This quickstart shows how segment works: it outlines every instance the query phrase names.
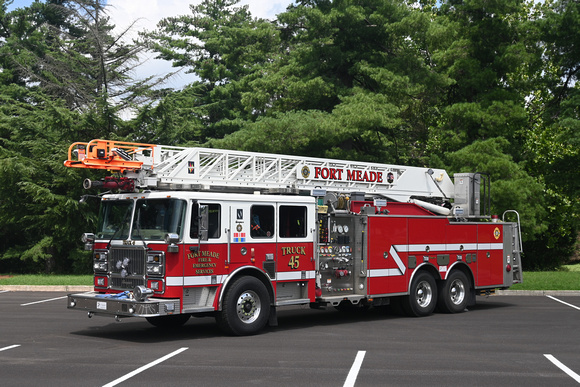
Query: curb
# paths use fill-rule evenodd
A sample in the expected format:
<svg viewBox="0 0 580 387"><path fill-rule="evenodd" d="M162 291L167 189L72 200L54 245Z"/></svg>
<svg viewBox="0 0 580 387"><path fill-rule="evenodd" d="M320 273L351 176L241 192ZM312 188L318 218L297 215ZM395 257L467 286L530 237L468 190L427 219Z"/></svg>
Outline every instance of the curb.
<svg viewBox="0 0 580 387"><path fill-rule="evenodd" d="M94 287L90 286L74 285L52 286L30 285L0 285L0 291L26 291L49 292L55 292L64 291L81 292L92 291Z"/></svg>
<svg viewBox="0 0 580 387"><path fill-rule="evenodd" d="M495 294L498 295L521 296L580 296L580 291L570 290L496 290Z"/></svg>
<svg viewBox="0 0 580 387"><path fill-rule="evenodd" d="M0 291L25 291L48 292L86 292L93 291L93 286L72 285L56 286L23 285L0 285ZM496 290L494 295L501 296L580 296L580 291L570 290Z"/></svg>

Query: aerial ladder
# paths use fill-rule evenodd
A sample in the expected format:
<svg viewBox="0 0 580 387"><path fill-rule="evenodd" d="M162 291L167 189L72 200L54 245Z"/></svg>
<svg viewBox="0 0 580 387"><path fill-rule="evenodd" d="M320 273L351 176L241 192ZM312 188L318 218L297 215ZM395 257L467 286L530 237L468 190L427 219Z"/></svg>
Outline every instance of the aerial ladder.
<svg viewBox="0 0 580 387"><path fill-rule="evenodd" d="M445 170L365 162L240 151L193 147L182 147L102 140L97 139L89 142L77 142L71 145L65 163L66 167L102 169L116 173L117 177L109 177L100 182L84 181L85 188L101 186L105 188L128 190L141 189L209 191L232 192L251 192L260 191L269 193L290 194L305 191L315 195L321 192L347 193L358 192L400 202L413 201L441 215L449 214L450 201L455 200L455 186Z"/></svg>

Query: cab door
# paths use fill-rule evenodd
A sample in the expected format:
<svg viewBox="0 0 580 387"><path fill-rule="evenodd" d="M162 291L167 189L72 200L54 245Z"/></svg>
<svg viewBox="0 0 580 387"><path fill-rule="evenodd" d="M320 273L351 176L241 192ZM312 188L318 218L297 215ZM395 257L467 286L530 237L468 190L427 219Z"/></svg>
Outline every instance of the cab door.
<svg viewBox="0 0 580 387"><path fill-rule="evenodd" d="M230 208L230 263L235 266L250 264L263 269L263 262L274 262L276 254L276 234L275 230L276 218L276 208L275 203L234 202Z"/></svg>
<svg viewBox="0 0 580 387"><path fill-rule="evenodd" d="M315 209L313 204L307 203L277 203L277 233L276 280L277 302L291 302L295 300L314 299L315 287L315 259L314 255L315 217Z"/></svg>

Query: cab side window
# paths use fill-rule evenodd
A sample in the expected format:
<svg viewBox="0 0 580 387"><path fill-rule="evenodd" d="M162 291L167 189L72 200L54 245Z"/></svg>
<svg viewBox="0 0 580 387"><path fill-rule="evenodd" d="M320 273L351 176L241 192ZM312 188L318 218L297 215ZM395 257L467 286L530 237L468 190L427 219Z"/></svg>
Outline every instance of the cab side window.
<svg viewBox="0 0 580 387"><path fill-rule="evenodd" d="M269 238L273 237L274 233L274 207L267 205L253 205L250 211L250 215L251 227L250 234L252 238Z"/></svg>
<svg viewBox="0 0 580 387"><path fill-rule="evenodd" d="M209 206L208 233L208 238L213 239L220 238L221 234L221 204L205 204ZM190 230L190 236L193 240L199 238L199 207L197 202L193 202L192 207L191 221Z"/></svg>
<svg viewBox="0 0 580 387"><path fill-rule="evenodd" d="M303 238L307 236L306 231L306 215L307 211L305 206L280 206L279 211L279 236L282 238Z"/></svg>

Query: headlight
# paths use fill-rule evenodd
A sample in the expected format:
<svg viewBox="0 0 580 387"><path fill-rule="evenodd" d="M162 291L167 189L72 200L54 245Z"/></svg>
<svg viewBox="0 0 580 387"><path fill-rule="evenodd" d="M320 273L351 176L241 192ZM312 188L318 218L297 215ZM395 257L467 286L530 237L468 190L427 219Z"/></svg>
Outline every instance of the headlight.
<svg viewBox="0 0 580 387"><path fill-rule="evenodd" d="M94 271L101 271L106 272L107 270L107 266L108 266L106 262L95 262L94 265Z"/></svg>
<svg viewBox="0 0 580 387"><path fill-rule="evenodd" d="M148 265L147 268L147 273L150 274L159 275L161 270L160 266L158 265Z"/></svg>
<svg viewBox="0 0 580 387"><path fill-rule="evenodd" d="M108 269L108 252L106 251L95 251L93 254L93 267L95 272L106 272Z"/></svg>
<svg viewBox="0 0 580 387"><path fill-rule="evenodd" d="M150 263L158 263L156 264L162 263L163 259L163 252L160 252L156 253L149 253L147 257L147 262Z"/></svg>
<svg viewBox="0 0 580 387"><path fill-rule="evenodd" d="M154 276L162 276L164 273L164 266L165 256L164 252L149 252L147 255L147 263L146 267L147 275Z"/></svg>

